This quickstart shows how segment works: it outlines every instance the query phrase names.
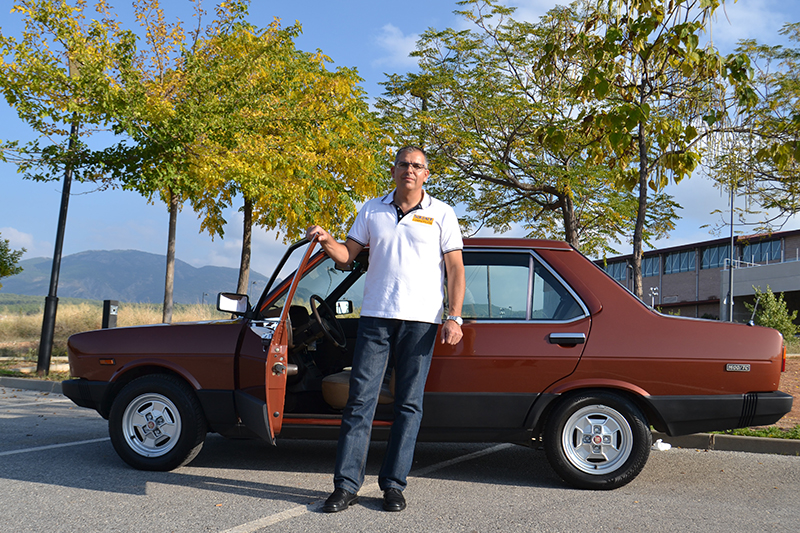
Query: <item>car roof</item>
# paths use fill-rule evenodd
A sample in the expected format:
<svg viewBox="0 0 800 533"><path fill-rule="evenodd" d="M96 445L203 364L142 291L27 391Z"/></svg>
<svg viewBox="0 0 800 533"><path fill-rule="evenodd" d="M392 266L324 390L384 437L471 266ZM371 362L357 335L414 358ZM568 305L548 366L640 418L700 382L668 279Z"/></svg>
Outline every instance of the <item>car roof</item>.
<svg viewBox="0 0 800 533"><path fill-rule="evenodd" d="M573 249L568 243L561 241L542 239L512 238L486 237L477 237L475 238L464 238L464 244L465 248L488 248L529 249L571 250Z"/></svg>

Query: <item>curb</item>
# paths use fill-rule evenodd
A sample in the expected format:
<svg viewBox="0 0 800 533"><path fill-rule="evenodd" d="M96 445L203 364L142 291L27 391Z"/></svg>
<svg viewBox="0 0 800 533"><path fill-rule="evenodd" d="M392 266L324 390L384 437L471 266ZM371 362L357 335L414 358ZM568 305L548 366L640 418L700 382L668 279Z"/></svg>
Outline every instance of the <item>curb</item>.
<svg viewBox="0 0 800 533"><path fill-rule="evenodd" d="M17 378L4 376L0 376L0 386L14 388L61 394L62 392L61 381L52 381L24 378Z"/></svg>
<svg viewBox="0 0 800 533"><path fill-rule="evenodd" d="M660 432L652 431L653 441L660 439L674 447L721 451L732 451L756 453L800 456L800 440L741 436L701 433L672 437ZM34 379L0 376L0 386L14 388L61 394L62 392L61 382Z"/></svg>
<svg viewBox="0 0 800 533"><path fill-rule="evenodd" d="M652 431L654 442L657 438L675 447L693 449L724 451L732 451L767 454L789 455L800 456L800 440L794 439L788 439L701 433L672 437L660 432Z"/></svg>

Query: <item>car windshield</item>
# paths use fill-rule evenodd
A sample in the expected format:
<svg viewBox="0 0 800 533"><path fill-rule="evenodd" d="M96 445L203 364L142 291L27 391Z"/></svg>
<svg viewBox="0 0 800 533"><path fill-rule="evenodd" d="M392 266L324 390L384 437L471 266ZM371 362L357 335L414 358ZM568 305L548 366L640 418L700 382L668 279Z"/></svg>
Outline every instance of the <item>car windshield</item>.
<svg viewBox="0 0 800 533"><path fill-rule="evenodd" d="M348 271L337 269L332 259L326 257L305 273L299 284L296 292L292 301L292 306L302 306L311 313L310 299L313 294L320 297L333 307L336 301L346 300L352 303L352 312L346 315L340 315L340 319L355 316L359 316L363 297L364 274L366 270L366 261L355 261L352 269ZM288 286L282 289L282 293L263 311L263 316L268 317L277 316L285 304L286 297L288 290ZM287 277L293 276L290 272Z"/></svg>

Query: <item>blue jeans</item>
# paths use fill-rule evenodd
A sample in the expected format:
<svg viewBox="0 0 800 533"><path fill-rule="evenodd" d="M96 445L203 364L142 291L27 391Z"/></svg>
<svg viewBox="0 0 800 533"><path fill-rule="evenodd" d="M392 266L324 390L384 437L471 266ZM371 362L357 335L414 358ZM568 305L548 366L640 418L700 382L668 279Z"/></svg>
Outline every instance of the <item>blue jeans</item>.
<svg viewBox="0 0 800 533"><path fill-rule="evenodd" d="M344 410L338 444L334 486L356 493L363 483L374 415L390 356L394 355L395 388L394 417L386 453L379 475L379 485L382 490L393 488L403 490L407 484L406 478L411 468L416 440L422 417L424 387L430 367L437 330L436 324L369 317L360 317L350 381L348 402Z"/></svg>

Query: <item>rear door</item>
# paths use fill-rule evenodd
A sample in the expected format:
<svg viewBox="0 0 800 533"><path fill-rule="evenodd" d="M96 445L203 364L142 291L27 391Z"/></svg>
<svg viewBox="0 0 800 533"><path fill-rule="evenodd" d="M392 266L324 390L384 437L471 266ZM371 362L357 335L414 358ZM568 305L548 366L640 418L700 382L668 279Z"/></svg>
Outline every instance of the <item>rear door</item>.
<svg viewBox="0 0 800 533"><path fill-rule="evenodd" d="M468 250L464 252L466 291L463 313L463 341L454 347L437 342L426 388L424 426L459 428L515 428L523 425L533 402L548 386L574 371L589 335L591 319L585 305L557 274L536 255L529 251L512 252L505 250Z"/></svg>

